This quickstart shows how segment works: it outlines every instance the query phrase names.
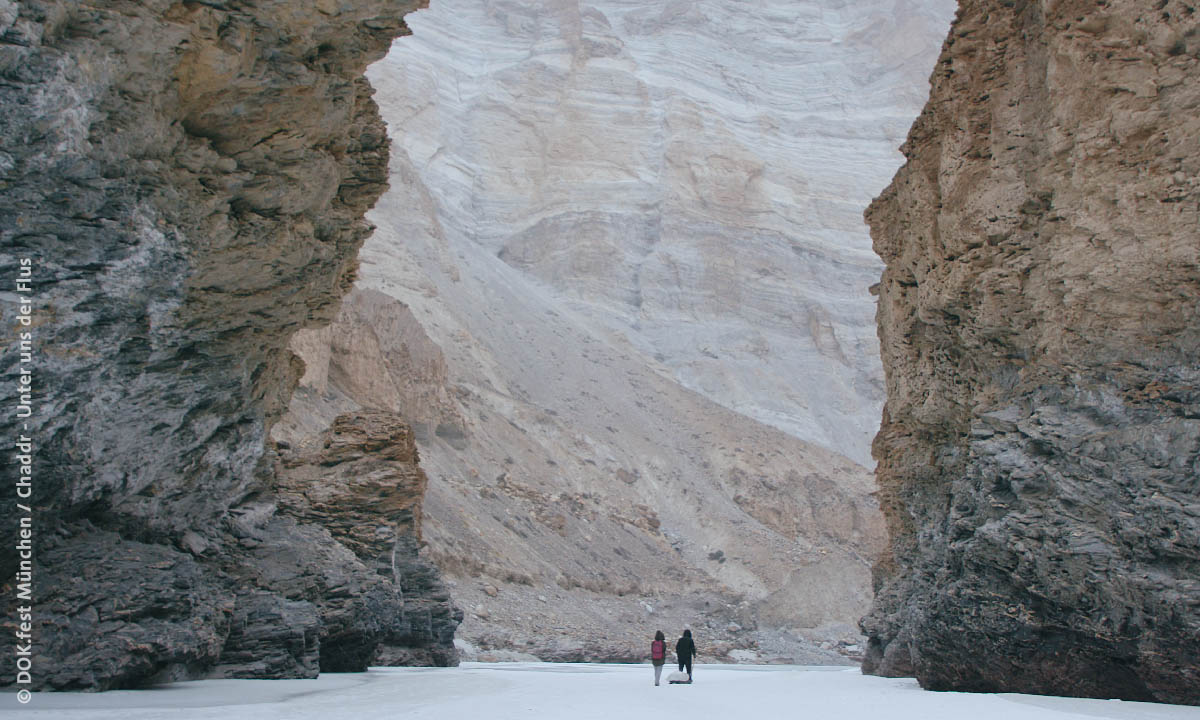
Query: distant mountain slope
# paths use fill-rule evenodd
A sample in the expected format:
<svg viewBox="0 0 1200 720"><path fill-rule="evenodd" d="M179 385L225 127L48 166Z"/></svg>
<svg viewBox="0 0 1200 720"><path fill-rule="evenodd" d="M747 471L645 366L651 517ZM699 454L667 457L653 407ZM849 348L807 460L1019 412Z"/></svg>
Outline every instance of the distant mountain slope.
<svg viewBox="0 0 1200 720"><path fill-rule="evenodd" d="M423 465L431 475L424 530L429 554L457 583L453 596L468 612L459 637L475 645L567 659L617 658L641 651L647 626L693 623L715 656L738 650L811 662L837 659L816 644L853 648L870 593L868 568L883 540L866 455L882 401L871 297L880 266L870 251L860 211L900 160L895 148L925 95L925 76L948 19L948 2L931 12L905 3L875 2L830 11L795 3L710 3L441 2L413 19L416 47L399 46L370 72L395 139L390 190L370 217L379 227L361 256L360 287L332 328L299 339L311 372L279 436L302 436L338 412L362 405L395 409L418 426Z"/></svg>
<svg viewBox="0 0 1200 720"><path fill-rule="evenodd" d="M414 17L414 36L370 70L379 101L397 137L393 184L420 184L436 231L406 235L412 207L383 199L373 217L383 228L396 222L407 252L424 261L425 244L503 262L515 270L506 282L538 287L558 305L623 338L678 382L723 406L870 466L869 448L884 400L870 287L881 273L860 213L902 160L897 148L927 93L927 77L954 3L881 0L832 6L826 3L628 2L446 0ZM366 285L383 288L391 269L363 275ZM363 257L369 263L388 241L381 232ZM445 263L429 266L429 282L445 292L438 271Z"/></svg>

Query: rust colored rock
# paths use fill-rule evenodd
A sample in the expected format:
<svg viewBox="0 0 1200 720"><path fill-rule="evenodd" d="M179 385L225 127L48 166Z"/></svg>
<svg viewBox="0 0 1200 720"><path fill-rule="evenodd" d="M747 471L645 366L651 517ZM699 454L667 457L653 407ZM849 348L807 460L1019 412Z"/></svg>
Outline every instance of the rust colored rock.
<svg viewBox="0 0 1200 720"><path fill-rule="evenodd" d="M452 665L458 662L452 639L463 614L452 604L435 566L418 556L421 545L421 506L428 480L420 468L411 429L401 418L387 411L362 410L338 416L313 444L294 450L282 450L277 482L279 513L302 524L323 528L341 546L348 548L378 586L371 586L379 601L369 611L377 616L378 633L343 632L340 643L366 655L363 663ZM335 595L315 603L332 617L361 611ZM326 666L323 652L321 669L338 669Z"/></svg>
<svg viewBox="0 0 1200 720"><path fill-rule="evenodd" d="M428 482L418 463L410 428L393 413L365 410L338 416L314 447L295 451L281 451L282 466L277 476L278 501L281 511L303 522L312 522L330 530L332 535L364 559L390 561L395 538L402 535L412 537L414 546L420 542L420 505Z"/></svg>
<svg viewBox="0 0 1200 720"><path fill-rule="evenodd" d="M1147 4L1128 0L994 3L964 0L933 76L933 95L902 148L909 161L866 213L877 251L887 264L880 287L878 321L889 396L874 446L881 501L890 530L890 553L876 566L876 605L861 625L870 637L867 672L915 675L926 688L1044 693L1200 704L1200 516L1196 515L1200 468L1200 49L1195 7L1176 0Z"/></svg>

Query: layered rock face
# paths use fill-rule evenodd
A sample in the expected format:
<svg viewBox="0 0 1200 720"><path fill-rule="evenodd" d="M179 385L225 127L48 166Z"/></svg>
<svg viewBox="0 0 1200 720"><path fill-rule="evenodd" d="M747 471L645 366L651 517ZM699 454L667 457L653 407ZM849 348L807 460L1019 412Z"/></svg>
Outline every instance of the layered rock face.
<svg viewBox="0 0 1200 720"><path fill-rule="evenodd" d="M34 591L37 683L54 688L108 688L216 671L235 676L311 675L318 669L362 668L381 641L430 634L405 618L405 599L377 567L379 547L364 548L326 528L337 502L313 514L279 501L274 458L263 450L266 431L281 412L300 371L286 345L297 328L329 321L353 279L358 247L370 229L362 216L385 186L388 141L362 72L405 29L402 16L419 3L383 0L304 5L272 0L244 3L62 2L0 2L1 137L0 256L8 292L17 266L29 261L33 325L22 329L9 295L3 303L5 373L32 368L34 390L27 419L10 412L22 403L17 383L4 383L0 429L6 444L28 435L34 444L33 516L37 525ZM416 537L385 513L378 522L401 536ZM29 330L31 357L22 358L17 329ZM6 550L2 572L12 578L19 559ZM12 549L15 516L6 516L4 545ZM13 487L18 466L5 460L5 486Z"/></svg>
<svg viewBox="0 0 1200 720"><path fill-rule="evenodd" d="M998 690L1200 703L1200 377L1195 359L1200 355L1200 37L1194 4L1179 2L964 2L934 73L932 98L903 147L909 162L867 212L877 250L887 264L880 289L879 326L889 396L874 451L891 541L890 557L880 565L875 607L862 625L871 638L867 669L882 674L915 673L924 686L937 689Z"/></svg>
<svg viewBox="0 0 1200 720"><path fill-rule="evenodd" d="M952 3L885 0L829 4L775 0L747 5L715 1L545 0L446 0L413 17L415 35L370 71L390 124L406 129L397 142L397 169L427 190L439 228L458 252L497 257L527 283L552 290L574 312L623 339L688 388L723 406L866 465L883 398L869 287L880 273L860 213L902 159L894 151L925 97L927 72L949 20ZM423 262L436 262L421 243L408 252ZM376 223L397 213L382 205Z"/></svg>
<svg viewBox="0 0 1200 720"><path fill-rule="evenodd" d="M281 514L328 531L338 544L349 551L351 568L364 564L372 581L357 589L340 578L341 563L323 563L312 575L323 576L326 587L312 593L326 608L339 598L341 615L334 630L327 619L321 655L322 669L360 668L382 656L390 664L449 665L456 662L453 646L454 632L462 616L452 605L435 567L417 557L422 542L420 517L428 479L421 468L411 427L401 418L389 412L366 411L341 414L311 443L281 449L277 501ZM279 559L278 548L266 543L260 565L272 563L284 570L303 564L303 558ZM381 625L374 638L361 632L365 620ZM358 616L364 603L373 613L370 619ZM351 584L362 583L353 573L344 573Z"/></svg>
<svg viewBox="0 0 1200 720"><path fill-rule="evenodd" d="M948 23L948 2L922 7L883 1L832 8L803 3L445 2L410 18L416 32L369 72L386 119L397 130L390 190L370 217L380 228L364 248L359 286L332 327L297 339L309 372L276 436L297 443L340 413L367 406L395 411L414 422L430 482L425 529L429 557L446 570L467 613L460 635L469 657L638 660L655 625L671 633L690 623L709 657L836 663L860 641L854 624L868 606L870 564L881 546L882 529L866 468L866 442L878 422L879 381L868 287L878 275L859 210L901 159L893 148L919 108L933 50Z"/></svg>

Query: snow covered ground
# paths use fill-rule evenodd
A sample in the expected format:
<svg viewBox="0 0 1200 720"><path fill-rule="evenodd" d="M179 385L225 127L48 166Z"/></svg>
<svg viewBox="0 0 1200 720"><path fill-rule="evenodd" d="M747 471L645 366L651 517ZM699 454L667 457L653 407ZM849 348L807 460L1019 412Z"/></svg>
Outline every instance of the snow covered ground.
<svg viewBox="0 0 1200 720"><path fill-rule="evenodd" d="M174 684L153 689L92 694L54 693L36 694L28 705L20 706L14 693L0 694L0 717L70 720L212 719L227 720L362 720L403 718L444 720L534 718L629 720L636 718L677 718L734 720L788 718L835 720L1062 720L1068 718L1098 718L1164 720L1200 720L1200 707L1005 694L1001 695L923 692L913 680L862 676L858 669L784 666L713 665L697 666L693 686L654 685L651 666L517 663L507 664L470 663L458 668L378 668L362 674L326 674L315 680L212 680Z"/></svg>

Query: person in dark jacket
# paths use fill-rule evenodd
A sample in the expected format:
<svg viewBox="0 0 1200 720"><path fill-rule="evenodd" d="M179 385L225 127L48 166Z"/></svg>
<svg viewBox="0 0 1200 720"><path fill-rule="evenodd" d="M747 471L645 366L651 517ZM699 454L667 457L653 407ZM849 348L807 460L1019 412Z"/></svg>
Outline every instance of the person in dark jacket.
<svg viewBox="0 0 1200 720"><path fill-rule="evenodd" d="M667 648L665 641L665 634L660 630L656 632L654 640L651 647L651 658L654 669L655 681L655 686L659 686L663 666L665 663Z"/></svg>
<svg viewBox="0 0 1200 720"><path fill-rule="evenodd" d="M675 650L677 657L680 672L686 670L690 682L692 678L692 670L693 660L697 653L690 629L685 629L682 636L676 643Z"/></svg>

